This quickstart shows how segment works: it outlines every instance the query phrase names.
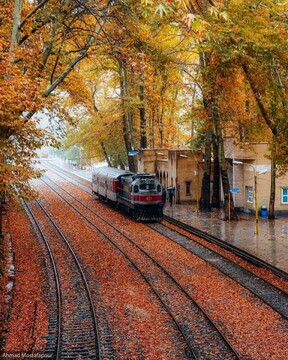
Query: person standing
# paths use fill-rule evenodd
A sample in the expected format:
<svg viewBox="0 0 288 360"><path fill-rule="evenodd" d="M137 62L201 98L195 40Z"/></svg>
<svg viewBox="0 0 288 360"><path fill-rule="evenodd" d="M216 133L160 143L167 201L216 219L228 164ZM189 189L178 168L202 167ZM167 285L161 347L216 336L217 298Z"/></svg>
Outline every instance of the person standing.
<svg viewBox="0 0 288 360"><path fill-rule="evenodd" d="M173 189L170 189L169 194L168 192L170 206L172 206L173 202L174 194Z"/></svg>

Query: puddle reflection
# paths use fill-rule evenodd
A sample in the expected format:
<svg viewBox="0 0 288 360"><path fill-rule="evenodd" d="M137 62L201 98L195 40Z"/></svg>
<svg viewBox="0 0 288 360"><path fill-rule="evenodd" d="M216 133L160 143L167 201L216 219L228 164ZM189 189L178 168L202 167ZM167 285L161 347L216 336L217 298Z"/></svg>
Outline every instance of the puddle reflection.
<svg viewBox="0 0 288 360"><path fill-rule="evenodd" d="M169 215L190 225L200 229L229 243L247 252L252 254L269 263L287 272L288 272L288 216L279 217L274 220L269 220L266 218L259 218L258 229L257 229L254 215L243 214L239 214L240 220L228 222L224 221L223 210L216 210L210 213L197 213L192 205L174 205L171 207L166 207L165 214Z"/></svg>

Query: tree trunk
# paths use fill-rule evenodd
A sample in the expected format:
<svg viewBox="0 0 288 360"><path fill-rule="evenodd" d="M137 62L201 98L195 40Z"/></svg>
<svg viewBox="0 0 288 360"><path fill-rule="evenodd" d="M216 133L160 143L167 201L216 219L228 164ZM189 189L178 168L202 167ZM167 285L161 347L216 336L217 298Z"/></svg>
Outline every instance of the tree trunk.
<svg viewBox="0 0 288 360"><path fill-rule="evenodd" d="M111 163L104 144L101 140L100 146L101 145L102 150L105 157L106 162L107 162L109 167L112 167L112 164Z"/></svg>
<svg viewBox="0 0 288 360"><path fill-rule="evenodd" d="M214 114L215 128L219 150L219 158L220 168L224 198L224 204L225 220L238 220L238 216L235 210L233 198L230 193L230 187L227 168L227 163L225 158L224 143L221 129L219 125L219 119L218 115Z"/></svg>
<svg viewBox="0 0 288 360"><path fill-rule="evenodd" d="M267 112L265 107L262 101L261 96L257 89L257 87L249 70L249 66L243 63L242 66L245 75L249 83L254 96L261 113L267 125L271 130L274 136L277 136L277 128Z"/></svg>
<svg viewBox="0 0 288 360"><path fill-rule="evenodd" d="M270 198L269 202L268 219L275 219L275 200L276 190L275 192L276 186L276 162L274 156L274 148L272 152L271 165L271 171L270 190Z"/></svg>
<svg viewBox="0 0 288 360"><path fill-rule="evenodd" d="M13 25L11 39L11 45L10 50L12 50L17 46L19 38L19 29L21 21L20 14L21 14L22 4L22 0L15 0L14 6L13 21Z"/></svg>
<svg viewBox="0 0 288 360"><path fill-rule="evenodd" d="M230 186L229 182L227 169L227 165L225 157L224 145L221 128L217 101L216 100L216 96L214 96L214 87L215 80L213 76L207 76L204 71L210 62L210 58L208 54L201 53L199 58L200 60L200 65L203 71L203 83L204 81L203 92L204 106L208 116L213 124L216 142L218 145L218 156L223 189L224 195L224 202L225 220L238 220L238 217L235 211L233 198L230 194Z"/></svg>
<svg viewBox="0 0 288 360"><path fill-rule="evenodd" d="M281 99L285 117L287 117L288 108L288 104L286 90L278 70L277 64L276 63L274 58L273 61L273 70L275 75L275 79L277 84L277 87L279 91Z"/></svg>
<svg viewBox="0 0 288 360"><path fill-rule="evenodd" d="M126 64L119 60L119 62L120 87L122 106L123 115L122 116L122 120L123 138L125 146L128 159L128 166L130 171L135 172L135 167L134 158L133 156L129 156L129 153L132 149L131 136L134 135L130 133L129 128L129 124L131 120L131 118L129 121L129 117L131 114L126 110L124 102L127 97L127 75L125 65Z"/></svg>
<svg viewBox="0 0 288 360"><path fill-rule="evenodd" d="M140 113L140 146L142 149L146 149L147 147L147 142L146 125L147 127L146 121L146 117L144 101L145 97L144 96L144 88L143 84L140 84L139 87L139 97L141 102Z"/></svg>
<svg viewBox="0 0 288 360"><path fill-rule="evenodd" d="M159 133L160 137L160 148L162 148L164 144L164 127L163 122L164 112L164 108L162 104L161 114L159 116L159 112L157 115L158 115Z"/></svg>
<svg viewBox="0 0 288 360"><path fill-rule="evenodd" d="M210 198L210 184L211 162L211 133L212 129L208 129L206 132L205 137L205 142L204 163L204 171L202 181L201 191L200 204L200 211L205 212L211 211Z"/></svg>
<svg viewBox="0 0 288 360"><path fill-rule="evenodd" d="M211 163L211 151L212 133L212 129L211 124L208 125L208 118L211 119L211 113L209 110L209 99L210 97L208 93L208 81L207 77L205 73L206 63L207 59L204 53L200 53L199 60L202 73L203 81L204 85L202 90L203 94L203 103L208 117L206 125L210 127L206 131L205 135L204 162L204 171L202 181L200 201L200 211L204 212L207 211L211 211L210 196L210 185Z"/></svg>
<svg viewBox="0 0 288 360"><path fill-rule="evenodd" d="M216 140L214 134L213 136L213 156L214 164L213 181L212 200L212 205L211 203L212 208L220 208L220 172L219 155L218 143Z"/></svg>

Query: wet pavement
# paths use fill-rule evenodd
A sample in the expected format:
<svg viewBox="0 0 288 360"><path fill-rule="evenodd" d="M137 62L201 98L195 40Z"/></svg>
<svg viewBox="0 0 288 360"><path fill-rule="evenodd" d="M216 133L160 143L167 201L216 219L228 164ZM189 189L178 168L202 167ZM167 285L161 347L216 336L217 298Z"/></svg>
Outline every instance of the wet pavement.
<svg viewBox="0 0 288 360"><path fill-rule="evenodd" d="M256 225L255 216L243 213L239 213L239 221L224 221L224 215L223 210L215 210L211 212L197 212L195 206L191 205L171 205L167 204L165 208L165 214L201 230L209 234L219 238L261 259L288 273L288 216L279 216L274 220L268 220L268 218L259 216L258 226Z"/></svg>
<svg viewBox="0 0 288 360"><path fill-rule="evenodd" d="M268 220L268 218L259 216L258 226L256 227L255 215L243 213L239 213L239 221L224 221L223 210L215 210L211 212L197 212L195 205L178 205L174 204L171 206L166 203L164 213L169 216L181 221L221 239L255 256L288 273L288 216L279 216L274 220ZM60 163L54 163L61 166L82 177L91 181L92 177L92 170L82 170Z"/></svg>

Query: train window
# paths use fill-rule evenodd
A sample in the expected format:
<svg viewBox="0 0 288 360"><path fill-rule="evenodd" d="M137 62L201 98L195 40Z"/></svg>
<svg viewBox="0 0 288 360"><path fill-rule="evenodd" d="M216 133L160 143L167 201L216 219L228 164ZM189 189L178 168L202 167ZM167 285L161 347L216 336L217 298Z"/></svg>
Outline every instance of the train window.
<svg viewBox="0 0 288 360"><path fill-rule="evenodd" d="M149 184L150 183L145 184L147 183L143 183L141 184L140 185L140 190L155 190L156 188L156 187L155 183Z"/></svg>
<svg viewBox="0 0 288 360"><path fill-rule="evenodd" d="M139 192L139 188L138 185L135 185L134 188L134 193L138 193Z"/></svg>
<svg viewBox="0 0 288 360"><path fill-rule="evenodd" d="M157 186L157 192L161 192L161 185L159 183Z"/></svg>

